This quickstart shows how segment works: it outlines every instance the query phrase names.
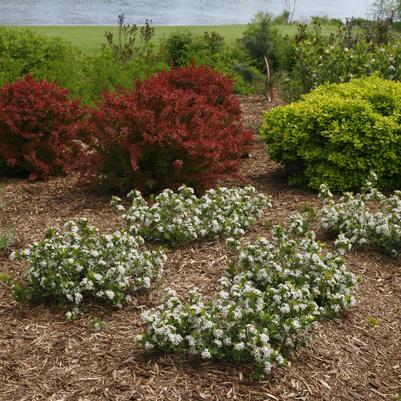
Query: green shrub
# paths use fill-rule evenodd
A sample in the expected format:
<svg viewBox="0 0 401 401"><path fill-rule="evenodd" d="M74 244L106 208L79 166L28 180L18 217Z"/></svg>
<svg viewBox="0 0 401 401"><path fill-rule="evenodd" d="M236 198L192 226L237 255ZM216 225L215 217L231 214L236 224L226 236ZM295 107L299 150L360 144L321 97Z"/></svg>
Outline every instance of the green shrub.
<svg viewBox="0 0 401 401"><path fill-rule="evenodd" d="M334 18L330 18L327 16L313 16L311 19L311 20L313 24L330 25L340 26L344 25L344 22L340 19Z"/></svg>
<svg viewBox="0 0 401 401"><path fill-rule="evenodd" d="M168 68L168 64L164 63L162 53L156 51L154 45L150 42L154 34L154 29L151 25L151 21L145 19L145 25L140 28L135 25L124 24L124 14L118 16L118 21L117 34L115 35L111 32L105 32L106 43L103 43L100 54L90 58L90 68L85 84L85 101L90 103L101 98L102 93L123 89L130 90L134 88L135 79L143 80L152 75Z"/></svg>
<svg viewBox="0 0 401 401"><path fill-rule="evenodd" d="M272 159L282 164L288 174L290 183L303 185L316 189L324 182L333 190L342 191L361 188L370 171L375 171L379 178L378 185L379 189L387 189L398 188L401 183L401 83L396 83L375 76L353 80L352 83L324 85L304 97L299 102L277 108L266 114L264 124L261 129L261 135L269 146L268 150Z"/></svg>
<svg viewBox="0 0 401 401"><path fill-rule="evenodd" d="M136 79L143 80L156 73L167 69L168 65L156 57L151 53L138 59L128 60L121 60L114 57L110 49L103 49L102 53L90 59L90 75L84 84L84 103L91 103L100 99L103 92L113 92L122 88L128 90L134 89Z"/></svg>
<svg viewBox="0 0 401 401"><path fill-rule="evenodd" d="M214 66L221 58L222 53L226 51L228 47L223 38L219 33L213 31L211 32L206 32L202 35L194 35L189 30L172 33L165 41L163 47L165 53L166 61L176 67L187 66L193 63L193 61L200 65Z"/></svg>
<svg viewBox="0 0 401 401"><path fill-rule="evenodd" d="M133 89L135 79L143 79L168 67L159 54L150 44L145 47L141 42L137 45L119 50L113 42L113 38L108 35L108 46L103 46L102 51L97 55L92 57L85 54L68 42L56 37L50 38L38 34L29 30L16 30L0 28L0 86L6 83L13 83L28 74L39 80L56 81L58 85L68 89L71 96L75 99L80 98L84 104L89 104L100 98L103 91L113 91L118 88ZM140 38L147 34L142 32Z"/></svg>
<svg viewBox="0 0 401 401"><path fill-rule="evenodd" d="M170 63L175 67L182 66L187 66L191 64L194 60L198 60L201 52L206 45L201 41L199 36L193 35L190 31L186 30L184 31L178 31L170 34L163 44L165 53L166 61Z"/></svg>
<svg viewBox="0 0 401 401"><path fill-rule="evenodd" d="M163 46L166 62L176 67L183 66L188 66L194 63L199 66L208 66L212 67L219 72L228 76L233 80L234 84L233 89L234 93L248 94L254 92L260 92L263 87L263 74L254 66L254 62L244 49L239 46L230 46L225 43L223 37L215 32L206 32L202 35L195 35L189 31L178 31L173 33L164 41Z"/></svg>
<svg viewBox="0 0 401 401"><path fill-rule="evenodd" d="M352 22L340 27L337 32L328 37L322 33L320 24L314 24L311 30L307 30L307 25L300 25L295 40L295 44L287 41L288 48L284 53L280 69L285 71L281 76L279 85L282 97L287 100L296 100L303 94L309 92L323 83L338 83L347 82L352 79L379 73L385 78L393 80L401 80L401 41L389 31L388 27L372 22L364 27L364 31L356 31Z"/></svg>
<svg viewBox="0 0 401 401"><path fill-rule="evenodd" d="M15 30L0 28L0 86L6 83L12 83L29 73L37 79L45 79L49 81L57 81L60 86L68 88L72 96L76 98L85 95L84 84L88 76L88 70L89 66L87 56L68 42L56 37L52 38L45 37L29 30Z"/></svg>
<svg viewBox="0 0 401 401"><path fill-rule="evenodd" d="M291 23L291 12L289 11L290 10L284 9L281 14L278 15L273 18L273 22L276 24L281 25L286 25Z"/></svg>
<svg viewBox="0 0 401 401"><path fill-rule="evenodd" d="M262 71L265 71L265 64L264 57L268 56L272 62L274 70L279 67L279 59L280 47L279 45L281 37L277 29L274 25L273 20L271 15L261 12L256 14L252 21L248 25L242 37L239 41L243 47L254 61L256 67Z"/></svg>
<svg viewBox="0 0 401 401"><path fill-rule="evenodd" d="M240 47L236 46L225 46L218 54L218 56L215 60L213 67L215 69L219 72L228 76L233 80L233 92L241 94L262 93L265 83L265 78L263 73L258 68L253 65L253 61L249 55Z"/></svg>

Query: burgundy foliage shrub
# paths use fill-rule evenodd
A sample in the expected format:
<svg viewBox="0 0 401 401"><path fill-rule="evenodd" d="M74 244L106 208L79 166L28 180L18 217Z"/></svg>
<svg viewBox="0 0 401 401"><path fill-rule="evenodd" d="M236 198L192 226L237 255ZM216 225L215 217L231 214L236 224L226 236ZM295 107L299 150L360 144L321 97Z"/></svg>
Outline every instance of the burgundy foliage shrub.
<svg viewBox="0 0 401 401"><path fill-rule="evenodd" d="M81 150L80 136L83 128L83 120L85 112L80 106L80 102L69 100L68 91L57 86L57 84L44 81L35 81L30 75L15 83L6 85L0 88L0 175L27 176L32 180L43 179L53 175L69 173L80 156Z"/></svg>
<svg viewBox="0 0 401 401"><path fill-rule="evenodd" d="M206 97L209 104L224 110L231 115L240 116L241 114L240 105L236 97L232 96L232 81L223 75L218 73L211 68L206 66L198 67L194 65L187 67L183 67L162 72L158 75L158 79L165 84L174 88L192 92Z"/></svg>
<svg viewBox="0 0 401 401"><path fill-rule="evenodd" d="M217 180L237 176L241 157L252 146L252 134L243 128L239 102L231 93L231 81L209 68L191 66L160 73L142 83L138 81L133 92L106 93L92 116L91 141L93 158L83 172L84 179L102 179L108 186L121 191L137 188L145 193L154 193L166 188L174 189L185 183L199 192L214 185Z"/></svg>

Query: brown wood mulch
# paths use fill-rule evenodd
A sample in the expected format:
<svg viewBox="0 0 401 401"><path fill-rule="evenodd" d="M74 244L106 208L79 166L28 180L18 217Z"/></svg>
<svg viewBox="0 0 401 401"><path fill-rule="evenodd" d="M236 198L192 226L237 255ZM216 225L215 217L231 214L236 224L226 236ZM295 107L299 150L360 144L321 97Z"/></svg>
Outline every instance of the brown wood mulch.
<svg viewBox="0 0 401 401"><path fill-rule="evenodd" d="M154 290L138 295L132 305L117 311L94 305L88 305L86 315L71 323L64 321L65 309L47 305L26 306L18 304L12 299L8 288L0 285L0 400L50 400L54 401L93 400L276 400L357 401L374 400L392 400L401 387L401 262L376 252L351 252L346 258L350 269L363 277L358 294L358 305L340 319L321 322L314 331L314 340L309 347L299 350L288 368L278 368L261 381L251 380L252 366L237 366L223 363L189 360L179 355L151 355L134 344L133 337L142 330L139 314L144 309L158 304L163 287L169 286L177 289L182 296L194 284L210 295L224 271L227 257L223 241L216 243L203 243L171 251L163 279ZM0 211L0 227L11 225L15 227L17 240L13 248L20 248L41 237L45 227L52 225L61 226L69 219L86 217L105 232L118 228L121 223L109 205L110 198L75 186L73 178L57 178L46 182L30 183L20 180L6 180L2 182L6 207ZM268 222L283 222L305 202L320 208L316 194L299 188L290 188L280 174L280 169L267 158L264 145L260 142L249 159L244 160L243 171L249 182L271 197L273 207L259 224L248 234L250 238L258 232L267 232ZM260 124L262 111L271 107L263 97L241 97L247 125L256 130ZM21 277L21 268L9 261L6 253L0 256L0 271ZM103 331L95 334L89 323L94 318L102 319L107 324Z"/></svg>

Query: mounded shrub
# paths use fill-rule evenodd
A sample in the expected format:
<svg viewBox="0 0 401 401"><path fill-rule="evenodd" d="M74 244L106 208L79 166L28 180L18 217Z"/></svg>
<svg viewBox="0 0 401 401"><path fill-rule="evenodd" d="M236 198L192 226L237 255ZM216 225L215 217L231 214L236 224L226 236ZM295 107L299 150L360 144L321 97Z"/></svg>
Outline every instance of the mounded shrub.
<svg viewBox="0 0 401 401"><path fill-rule="evenodd" d="M351 244L363 248L376 248L381 249L393 257L398 257L401 253L401 191L395 191L392 195L388 196L384 195L373 186L377 183L377 179L373 173L368 181L366 186L361 193L355 194L349 192L339 199L335 201L328 187L322 184L320 196L323 200L324 204L320 217L320 226L331 234L337 236L343 235L349 239Z"/></svg>
<svg viewBox="0 0 401 401"><path fill-rule="evenodd" d="M237 176L241 157L249 148L252 143L252 134L243 128L239 103L231 94L231 81L209 68L190 66L158 74L143 82L137 82L134 91L128 92L123 90L118 93L105 93L102 100L92 114L91 137L92 160L83 169L83 180L99 180L111 188L125 191L136 188L144 192L157 192L165 188L178 188L183 183L194 188L198 192L214 185L217 180Z"/></svg>
<svg viewBox="0 0 401 401"><path fill-rule="evenodd" d="M176 193L168 189L156 196L152 196L149 205L138 191L132 191L128 196L133 200L129 208L125 208L121 203L121 198L113 197L112 206L121 213L129 231L133 234L139 233L145 240L166 243L172 246L179 245L200 239L216 240L221 237L231 235L237 237L244 234L246 229L262 217L265 209L271 206L268 199L265 195L257 193L255 188L251 187L239 188L230 188L221 187L209 190L201 197L195 196L193 189L181 186Z"/></svg>
<svg viewBox="0 0 401 401"><path fill-rule="evenodd" d="M62 304L68 304L72 306L72 310L66 313L67 318L75 317L77 313L81 313L81 304L84 299L95 298L116 307L121 307L126 303L130 302L132 292L137 290L150 288L152 282L162 274L166 257L162 249L146 250L143 245L145 240L138 236L134 237L124 231L117 231L109 235L99 235L96 228L90 225L86 219L82 219L75 222L71 221L66 224L64 230L59 230L53 227L46 230L44 239L31 245L27 249L12 253L10 258L19 262L24 262L28 265L23 282L18 282L8 276L1 276L0 281L5 281L12 284L13 294L17 300L26 301L39 301L52 300Z"/></svg>
<svg viewBox="0 0 401 401"><path fill-rule="evenodd" d="M144 85L143 88L160 85L164 85L168 87L172 90L182 90L194 95L199 95L205 97L207 104L227 113L231 123L235 118L240 118L241 114L240 103L232 94L232 81L225 76L206 66L197 67L193 64L189 66L173 69L162 72L155 77L150 78Z"/></svg>
<svg viewBox="0 0 401 401"><path fill-rule="evenodd" d="M82 149L80 141L85 111L81 107L79 102L70 100L68 90L60 88L57 84L44 81L36 81L29 75L23 79L0 88L0 175L27 176L32 180L43 179L53 175L68 173L73 169L75 162L78 158Z"/></svg>
<svg viewBox="0 0 401 401"><path fill-rule="evenodd" d="M349 83L324 85L305 96L298 102L283 107L279 107L265 114L265 119L261 131L261 135L268 145L268 151L272 159L280 163L288 174L290 184L304 185L316 189L325 182L332 190L341 191L361 188L370 171L375 171L379 178L378 183L379 189L387 189L398 188L401 183L401 127L400 123L401 101L401 84L374 76L367 78L356 79Z"/></svg>
<svg viewBox="0 0 401 401"><path fill-rule="evenodd" d="M197 288L189 290L187 300L180 300L172 289L168 290L166 299L159 307L143 312L142 317L147 330L136 338L144 348L165 352L178 352L208 359L226 360L239 363L252 362L263 372L269 373L273 365L286 365L294 349L306 342L314 323L325 318L337 316L354 305L355 301L353 294L357 286L357 277L348 271L342 256L349 247L349 241L342 237L336 241L334 249L330 251L317 241L313 232L307 231L305 223L299 215L294 217L290 232L276 226L272 240L260 238L253 242L242 245L233 239L227 241L237 254L219 283L218 292L210 299L204 298Z"/></svg>

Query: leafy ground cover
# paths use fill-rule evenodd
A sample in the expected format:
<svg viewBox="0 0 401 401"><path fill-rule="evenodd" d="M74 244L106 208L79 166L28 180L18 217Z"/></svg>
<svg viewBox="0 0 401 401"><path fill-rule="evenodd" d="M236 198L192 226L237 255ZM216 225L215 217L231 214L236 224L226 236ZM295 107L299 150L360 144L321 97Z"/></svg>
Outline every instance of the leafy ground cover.
<svg viewBox="0 0 401 401"><path fill-rule="evenodd" d="M170 251L160 287L139 295L125 308L112 313L106 308L88 304L86 315L72 323L62 322L60 308L40 305L26 307L14 302L8 289L0 286L0 399L11 400L31 399L42 400L133 400L281 400L393 400L399 390L401 371L399 356L401 352L401 295L399 289L401 285L400 261L375 251L352 251L345 256L348 268L362 278L357 298L358 305L339 320L321 321L313 332L314 340L309 347L299 351L292 360L292 366L274 369L273 373L260 381L250 380L255 367L208 361L201 362L177 355L152 354L133 343L134 335L144 332L140 317L142 311L159 305L164 288L171 286L182 300L195 284L208 299L215 293L230 257L223 241L193 244ZM110 198L73 185L74 177L31 183L13 179L3 180L5 208L0 212L0 226L15 226L17 249L24 249L27 244L42 238L43 227L54 226L62 227L66 221L85 217L102 232L109 232L121 227L122 221L109 205ZM270 225L284 223L290 215L308 204L321 209L321 202L315 193L297 188L290 188L280 173L280 168L268 159L264 145L260 141L250 157L242 162L242 171L249 183L271 198L273 206L246 235L246 241L253 241L257 235L270 236ZM261 123L262 111L269 107L262 97L242 97L241 101L248 127L256 133ZM5 254L0 257L0 272L19 277L21 273Z"/></svg>

